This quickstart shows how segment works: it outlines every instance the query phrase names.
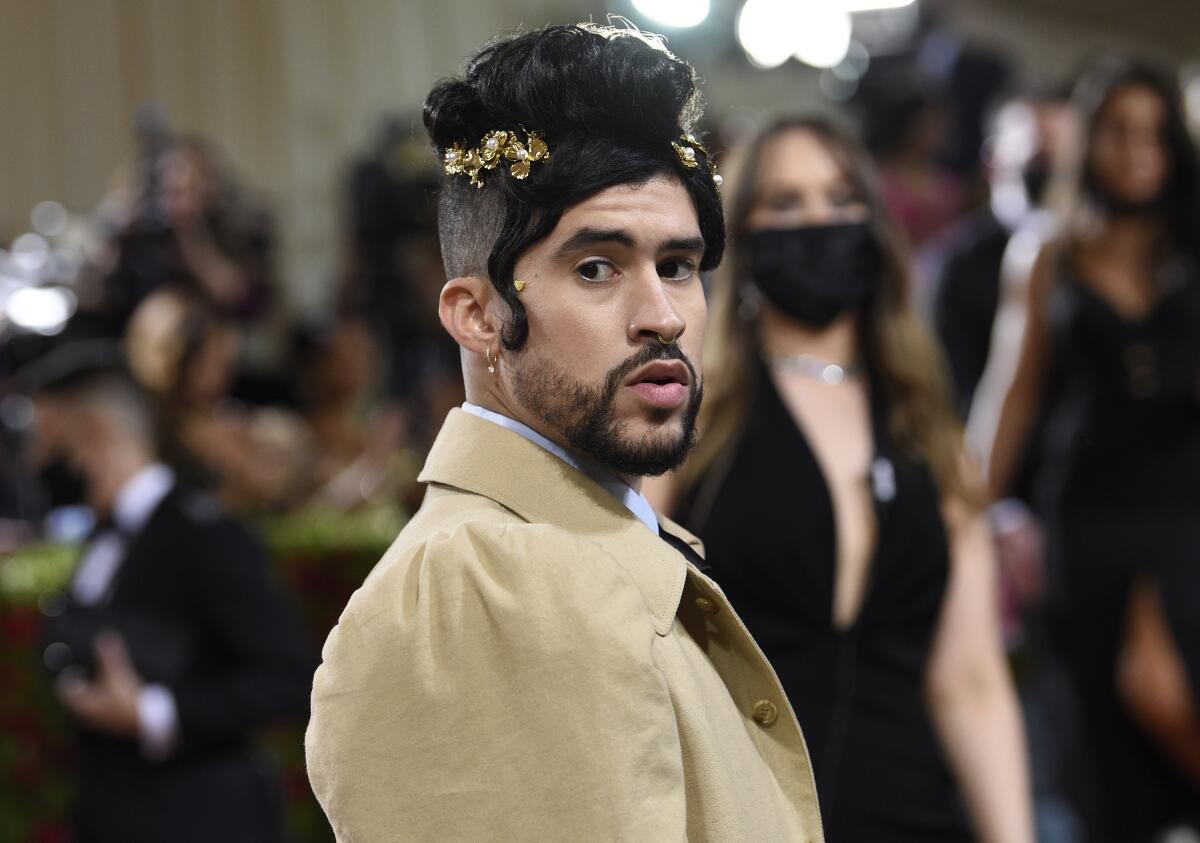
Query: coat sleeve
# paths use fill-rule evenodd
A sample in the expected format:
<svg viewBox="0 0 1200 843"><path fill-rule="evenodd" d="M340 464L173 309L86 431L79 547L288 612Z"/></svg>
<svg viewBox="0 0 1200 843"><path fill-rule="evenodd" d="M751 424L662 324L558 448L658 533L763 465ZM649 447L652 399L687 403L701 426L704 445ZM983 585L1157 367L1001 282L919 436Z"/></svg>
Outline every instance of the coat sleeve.
<svg viewBox="0 0 1200 843"><path fill-rule="evenodd" d="M406 840L680 840L687 836L682 755L669 689L652 656L656 632L641 593L614 559L595 546L546 525L483 526L475 524L383 562L353 600L326 643L313 688L312 715L306 738L307 762L313 788L342 843Z"/></svg>
<svg viewBox="0 0 1200 843"><path fill-rule="evenodd" d="M214 663L209 669L168 685L177 706L180 744L186 748L241 739L274 720L287 717L303 718L307 714L308 690L316 660L309 637L288 597L271 575L267 556L255 539L238 523L223 517L196 531L187 554L190 566L187 571L197 614L202 618L213 642Z"/></svg>

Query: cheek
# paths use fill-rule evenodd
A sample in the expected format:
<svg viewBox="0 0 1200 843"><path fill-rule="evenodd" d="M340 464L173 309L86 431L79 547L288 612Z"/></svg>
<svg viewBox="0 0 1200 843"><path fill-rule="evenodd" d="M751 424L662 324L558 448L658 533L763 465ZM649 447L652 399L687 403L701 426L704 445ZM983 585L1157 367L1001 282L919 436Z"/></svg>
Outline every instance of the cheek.
<svg viewBox="0 0 1200 843"><path fill-rule="evenodd" d="M1112 186L1120 181L1123 174L1123 168L1118 160L1118 153L1112 144L1097 144L1091 155L1090 165L1093 175L1106 185Z"/></svg>
<svg viewBox="0 0 1200 843"><path fill-rule="evenodd" d="M585 306L575 303L558 302L552 307L545 307L545 301L531 302L527 307L529 330L528 347L555 369L565 373L578 382L590 384L602 381L610 369L622 361L624 331L619 318L602 304L589 303Z"/></svg>
<svg viewBox="0 0 1200 843"><path fill-rule="evenodd" d="M1163 178L1167 176L1171 168L1169 157L1165 150L1160 148L1148 150L1146 154L1145 168L1157 178Z"/></svg>
<svg viewBox="0 0 1200 843"><path fill-rule="evenodd" d="M806 210L799 205L785 209L766 208L760 207L755 209L747 217L747 229L751 231L773 228L790 228L805 225L806 217Z"/></svg>
<svg viewBox="0 0 1200 843"><path fill-rule="evenodd" d="M684 317L687 326L684 334L680 341L681 347L696 370L698 377L701 373L703 353L707 322L707 302L702 288L697 284L698 292L680 304L680 312Z"/></svg>

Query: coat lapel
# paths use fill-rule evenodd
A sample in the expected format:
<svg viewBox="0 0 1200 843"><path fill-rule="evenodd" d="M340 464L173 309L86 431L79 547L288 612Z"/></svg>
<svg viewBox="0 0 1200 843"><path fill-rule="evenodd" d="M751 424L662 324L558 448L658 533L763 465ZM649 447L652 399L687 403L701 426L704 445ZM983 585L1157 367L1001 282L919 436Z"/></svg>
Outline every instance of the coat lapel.
<svg viewBox="0 0 1200 843"><path fill-rule="evenodd" d="M451 411L431 450L419 480L485 496L530 523L548 523L596 541L622 565L641 590L654 619L657 632L665 636L673 624L689 568L683 554L655 535L611 494L578 470L516 433L456 408ZM660 526L702 556L703 548L698 540L668 520L660 517Z"/></svg>

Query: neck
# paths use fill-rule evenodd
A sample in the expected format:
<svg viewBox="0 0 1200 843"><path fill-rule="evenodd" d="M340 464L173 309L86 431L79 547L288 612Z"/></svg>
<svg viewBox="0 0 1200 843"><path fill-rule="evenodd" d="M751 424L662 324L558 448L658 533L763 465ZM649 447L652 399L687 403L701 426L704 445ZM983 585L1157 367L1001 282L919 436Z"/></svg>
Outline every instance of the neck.
<svg viewBox="0 0 1200 843"><path fill-rule="evenodd" d="M857 317L855 313L846 313L824 328L814 329L786 316L774 308L765 304L759 319L758 333L764 353L771 356L807 354L829 362L844 365L852 364L857 356Z"/></svg>
<svg viewBox="0 0 1200 843"><path fill-rule="evenodd" d="M1163 231L1161 220L1155 216L1139 216L1135 215L1121 216L1112 215L1106 219L1101 240L1102 249L1109 253L1126 259L1140 262L1152 257L1158 247Z"/></svg>
<svg viewBox="0 0 1200 843"><path fill-rule="evenodd" d="M104 516L111 515L116 498L124 486L142 470L154 463L151 455L141 449L135 448L115 450L96 462L95 466L88 472L88 501L93 510Z"/></svg>
<svg viewBox="0 0 1200 843"><path fill-rule="evenodd" d="M541 420L533 417L494 388L479 389L473 388L468 384L466 391L466 401L519 422L525 425L560 447L582 462L595 465L593 461L580 454L563 438L559 432L548 428ZM639 475L630 475L614 472L609 472L636 491L640 492L644 478Z"/></svg>

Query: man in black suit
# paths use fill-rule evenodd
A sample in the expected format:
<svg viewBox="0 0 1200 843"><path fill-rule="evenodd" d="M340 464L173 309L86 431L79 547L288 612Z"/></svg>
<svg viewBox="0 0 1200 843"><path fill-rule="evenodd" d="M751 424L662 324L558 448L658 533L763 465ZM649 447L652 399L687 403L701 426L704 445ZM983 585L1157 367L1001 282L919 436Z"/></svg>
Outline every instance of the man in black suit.
<svg viewBox="0 0 1200 843"><path fill-rule="evenodd" d="M1002 275L1007 261L1014 261L1013 272L1021 262L1018 256L1006 257L1015 231L1027 229L1033 234L1052 229L1053 221L1046 209L1047 189L1055 161L1071 137L1071 114L1067 90L1042 86L1008 96L995 107L982 153L990 187L989 202L960 221L943 236L935 289L934 310L935 327L947 353L955 402L964 418L968 415L977 387L988 363L993 325L1002 294Z"/></svg>
<svg viewBox="0 0 1200 843"><path fill-rule="evenodd" d="M61 453L82 477L89 504L100 520L77 567L61 613L49 619L45 662L55 675L57 694L78 723L80 735L80 784L75 836L80 843L159 841L275 841L284 837L278 785L252 749L256 730L283 716L305 717L314 662L306 634L269 573L264 553L248 532L207 497L177 486L171 469L155 460L154 416L144 394L121 368L103 363L104 354L67 346L43 366L36 392L39 426L52 439L43 446Z"/></svg>

